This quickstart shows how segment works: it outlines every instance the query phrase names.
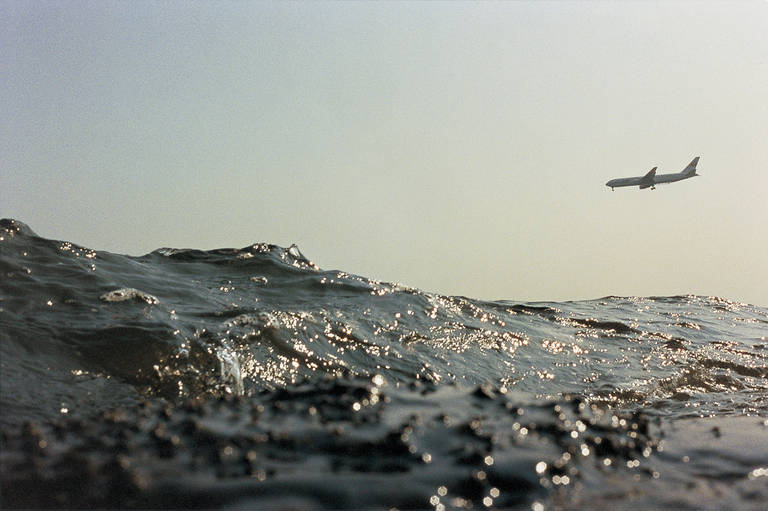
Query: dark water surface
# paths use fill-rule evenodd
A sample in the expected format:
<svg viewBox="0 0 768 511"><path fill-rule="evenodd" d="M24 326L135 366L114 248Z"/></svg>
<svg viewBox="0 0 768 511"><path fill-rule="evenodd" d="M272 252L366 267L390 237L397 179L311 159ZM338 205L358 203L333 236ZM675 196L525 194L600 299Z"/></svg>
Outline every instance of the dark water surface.
<svg viewBox="0 0 768 511"><path fill-rule="evenodd" d="M0 222L0 397L2 507L306 509L768 509L768 309L708 296L612 297L576 302L490 302L436 294L340 272L321 270L294 248L257 244L242 249L198 250L160 249L139 258L97 251L40 237L20 221Z"/></svg>

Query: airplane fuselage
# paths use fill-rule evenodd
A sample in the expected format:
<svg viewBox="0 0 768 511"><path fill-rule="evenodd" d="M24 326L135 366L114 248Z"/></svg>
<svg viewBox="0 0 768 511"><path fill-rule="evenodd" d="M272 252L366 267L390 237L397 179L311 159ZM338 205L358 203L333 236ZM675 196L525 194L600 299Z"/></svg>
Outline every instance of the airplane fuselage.
<svg viewBox="0 0 768 511"><path fill-rule="evenodd" d="M698 176L698 174L690 175L683 175L680 173L674 173L670 174L654 175L652 183L648 183L643 183L643 178L641 177L619 178L608 181L605 185L612 188L616 187L635 186L642 186L646 184L650 187L654 186L655 184L676 182L677 181L683 180L691 177Z"/></svg>

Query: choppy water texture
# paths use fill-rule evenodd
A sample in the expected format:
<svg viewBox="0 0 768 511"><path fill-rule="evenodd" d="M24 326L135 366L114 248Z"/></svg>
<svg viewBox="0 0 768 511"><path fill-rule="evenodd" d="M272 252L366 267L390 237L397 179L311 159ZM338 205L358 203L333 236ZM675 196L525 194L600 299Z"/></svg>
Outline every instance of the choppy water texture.
<svg viewBox="0 0 768 511"><path fill-rule="evenodd" d="M439 295L336 271L321 270L294 248L257 244L240 249L200 250L160 249L139 258L119 255L39 237L21 221L0 221L0 323L2 507L87 507L281 509L766 509L768 497L768 309L712 297L608 297L587 301L555 303L491 302Z"/></svg>

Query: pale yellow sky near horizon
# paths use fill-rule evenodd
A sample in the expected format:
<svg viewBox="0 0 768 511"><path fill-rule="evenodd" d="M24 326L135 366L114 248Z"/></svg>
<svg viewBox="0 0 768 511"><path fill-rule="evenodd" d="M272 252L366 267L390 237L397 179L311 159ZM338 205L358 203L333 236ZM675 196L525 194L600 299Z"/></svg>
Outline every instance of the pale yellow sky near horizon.
<svg viewBox="0 0 768 511"><path fill-rule="evenodd" d="M768 306L768 226L768 2L524 2L490 3L422 2L380 3L114 2L0 2L0 216L23 220L42 236L71 241L91 248L138 255L163 246L199 248L242 247L258 241L297 246L320 266L439 292L488 299L556 301L616 295L705 294ZM698 178L649 190L623 189L612 192L603 184L611 178L641 175L657 165L660 173L678 172L695 156L701 156Z"/></svg>

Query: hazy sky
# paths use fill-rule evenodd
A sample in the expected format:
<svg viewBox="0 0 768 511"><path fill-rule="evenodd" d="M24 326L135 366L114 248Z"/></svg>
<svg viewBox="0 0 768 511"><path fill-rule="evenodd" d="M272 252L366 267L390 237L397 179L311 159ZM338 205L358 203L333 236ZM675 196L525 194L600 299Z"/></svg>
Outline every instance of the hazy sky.
<svg viewBox="0 0 768 511"><path fill-rule="evenodd" d="M0 0L0 216L23 220L41 235L104 250L139 255L163 246L199 248L240 247L256 242L297 243L305 255L321 266L444 293L489 299L562 300L617 295L706 294L768 306L768 2L623 2L393 3L107 2L40 2ZM604 187L610 178L640 175L657 165L660 173L678 172L698 154L700 177L648 191Z"/></svg>

